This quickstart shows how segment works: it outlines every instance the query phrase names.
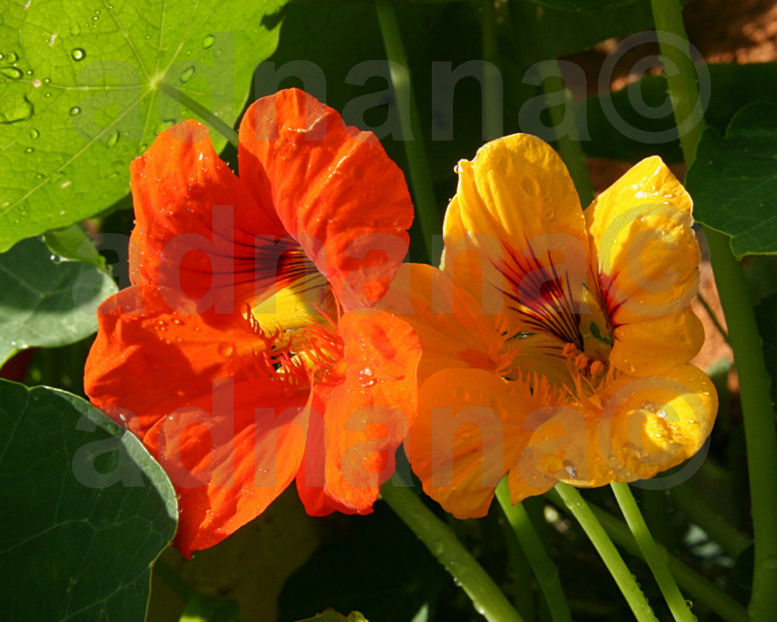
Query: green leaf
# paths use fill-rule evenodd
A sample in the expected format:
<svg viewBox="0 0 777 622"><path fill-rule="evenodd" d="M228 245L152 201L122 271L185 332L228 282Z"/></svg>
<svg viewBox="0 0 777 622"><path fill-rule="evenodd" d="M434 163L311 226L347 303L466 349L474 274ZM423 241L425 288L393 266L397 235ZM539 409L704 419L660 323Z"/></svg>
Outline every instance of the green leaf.
<svg viewBox="0 0 777 622"><path fill-rule="evenodd" d="M30 388L0 380L0 488L3 492L3 502L0 506L0 607L5 621L60 621L95 620L136 622L144 619L149 590L150 565L174 535L177 517L175 491L163 471L136 438L85 401L70 394L45 387Z"/></svg>
<svg viewBox="0 0 777 622"><path fill-rule="evenodd" d="M76 261L86 263L105 271L107 266L105 261L80 225L72 225L66 228L51 230L45 233L43 238L48 248L63 261Z"/></svg>
<svg viewBox="0 0 777 622"><path fill-rule="evenodd" d="M176 122L211 112L231 127L244 107L254 66L275 50L280 22L279 11L287 0L261 0L236 4L227 8L216 0L202 0L194 4L146 0L111 4L98 0L15 0L4 4L0 38L4 47L0 61L0 252L19 240L69 225L104 210L128 192L128 163L152 142L156 133ZM222 136L213 136L217 151L226 143ZM191 100L205 108L194 115Z"/></svg>
<svg viewBox="0 0 777 622"><path fill-rule="evenodd" d="M186 606L183 613L179 619L179 622L240 622L240 612L238 603L235 600L219 598L200 593L194 593L187 601Z"/></svg>
<svg viewBox="0 0 777 622"><path fill-rule="evenodd" d="M589 97L576 106L575 117L581 125L579 133L588 139L582 142L587 154L596 157L634 161L657 154L669 162L681 162L682 156L673 115L667 92L666 79L662 76L647 76L619 90ZM708 72L698 65L701 88L709 88L708 101L702 101L706 123L723 133L735 113L745 105L758 101L777 102L777 63L757 63L741 65L722 63L706 65Z"/></svg>
<svg viewBox="0 0 777 622"><path fill-rule="evenodd" d="M9 251L0 255L0 291L4 292L0 300L0 364L21 349L37 346L58 346L75 342L95 332L97 328L96 307L109 296L117 291L114 281L104 273L87 264L60 262L39 239L29 239L19 243Z"/></svg>
<svg viewBox="0 0 777 622"><path fill-rule="evenodd" d="M300 622L369 622L360 612L351 612L347 617L330 608L315 616L297 621Z"/></svg>
<svg viewBox="0 0 777 622"><path fill-rule="evenodd" d="M724 137L711 127L705 131L699 144L696 157L686 176L686 185L694 200L694 213L696 220L731 237L731 248L737 259L749 254L777 254L777 142L777 105L758 103L744 108L735 115Z"/></svg>

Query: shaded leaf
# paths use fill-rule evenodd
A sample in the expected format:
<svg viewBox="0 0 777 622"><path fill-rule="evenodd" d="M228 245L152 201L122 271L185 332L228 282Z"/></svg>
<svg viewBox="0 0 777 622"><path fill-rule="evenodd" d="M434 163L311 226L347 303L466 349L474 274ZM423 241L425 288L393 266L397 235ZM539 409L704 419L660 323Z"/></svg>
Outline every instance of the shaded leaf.
<svg viewBox="0 0 777 622"><path fill-rule="evenodd" d="M758 103L743 108L732 120L724 137L714 128L707 128L699 144L696 157L686 176L686 185L694 200L694 213L696 220L731 237L731 248L737 259L749 254L777 254L777 146L777 105Z"/></svg>
<svg viewBox="0 0 777 622"><path fill-rule="evenodd" d="M575 106L575 118L581 126L577 133L587 138L582 142L586 152L590 156L633 161L658 154L667 162L682 162L682 155L670 101L668 97L666 79L662 76L647 76L617 91L591 96ZM746 105L758 101L777 102L777 63L757 63L740 65L722 63L706 65L706 70L698 66L699 75L709 89L709 99L701 101L706 123L723 133L737 111Z"/></svg>
<svg viewBox="0 0 777 622"><path fill-rule="evenodd" d="M600 11L604 9L619 7L624 5L633 4L633 0L531 0L536 3L548 7L568 11Z"/></svg>
<svg viewBox="0 0 777 622"><path fill-rule="evenodd" d="M4 4L0 38L4 43L0 74L0 252L19 240L80 221L105 209L128 192L128 163L152 142L157 132L184 118L203 118L192 111L190 99L232 126L245 103L254 66L275 50L280 21L278 12L286 0L263 0L226 6L215 0L201 0L194 4L148 0L110 4L99 0L15 0ZM223 136L213 135L217 150L225 144Z"/></svg>
<svg viewBox="0 0 777 622"><path fill-rule="evenodd" d="M150 565L174 535L177 517L175 492L163 471L136 438L79 397L45 387L30 388L0 380L0 491L0 607L4 619L13 622L91 620L138 622L144 618L149 593Z"/></svg>
<svg viewBox="0 0 777 622"><path fill-rule="evenodd" d="M48 248L63 261L76 261L89 264L104 271L106 270L106 262L87 235L82 226L77 224L64 228L47 231L42 237Z"/></svg>
<svg viewBox="0 0 777 622"><path fill-rule="evenodd" d="M106 298L117 291L114 281L104 273L84 263L60 262L39 239L29 239L19 243L9 251L0 255L0 291L4 292L0 300L0 363L18 351L27 347L64 345L75 342L95 332L97 328L96 307Z"/></svg>

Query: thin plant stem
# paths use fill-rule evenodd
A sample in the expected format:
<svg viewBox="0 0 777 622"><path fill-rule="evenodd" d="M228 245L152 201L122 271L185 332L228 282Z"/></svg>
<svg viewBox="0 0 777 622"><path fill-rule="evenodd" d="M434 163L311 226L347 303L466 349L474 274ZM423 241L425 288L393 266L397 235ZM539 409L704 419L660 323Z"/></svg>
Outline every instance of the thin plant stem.
<svg viewBox="0 0 777 622"><path fill-rule="evenodd" d="M748 615L746 609L720 588L695 570L661 547L670 569L683 589L697 602L711 609L727 622L748 622ZM641 557L641 551L626 525L620 520L608 512L592 504L588 504L591 510L616 544L630 554ZM545 498L561 509L569 513L569 509L555 489L545 494Z"/></svg>
<svg viewBox="0 0 777 622"><path fill-rule="evenodd" d="M555 486L555 490L561 500L580 525L599 554L625 598L638 622L648 621L657 622L657 619L640 587L613 543L592 511L583 499L577 489L570 485L560 482Z"/></svg>
<svg viewBox="0 0 777 622"><path fill-rule="evenodd" d="M730 343L728 333L722 325L706 300L699 292L696 297L712 322L714 326L727 343Z"/></svg>
<svg viewBox="0 0 777 622"><path fill-rule="evenodd" d="M749 613L753 622L772 620L777 609L777 530L773 526L777 512L777 431L774 424L775 414L770 395L771 382L765 362L761 340L746 285L742 265L732 254L729 236L705 226L712 266L727 324L740 384L740 397L743 414L751 497L751 510L755 547L753 579ZM688 43L679 0L651 0L652 11L662 54L676 69L666 76L677 125L690 117L699 99L699 92L688 46L680 47L666 40L668 35ZM686 165L693 162L703 126L701 121L680 135Z"/></svg>
<svg viewBox="0 0 777 622"><path fill-rule="evenodd" d="M553 622L571 622L571 613L559 579L558 569L547 553L526 511L521 503L512 504L506 477L501 481L496 490L496 498L514 533L515 538L519 543L531 567L546 601Z"/></svg>
<svg viewBox="0 0 777 622"><path fill-rule="evenodd" d="M178 89L161 80L156 87L162 92L181 103L202 118L215 129L226 138L226 140L236 148L238 147L238 135L234 129L208 109Z"/></svg>
<svg viewBox="0 0 777 622"><path fill-rule="evenodd" d="M484 77L484 139L488 141L498 138L502 132L502 99L503 101L501 62L498 46L495 9L493 0L483 0L480 4L480 17L482 48L483 59L488 62L483 65Z"/></svg>
<svg viewBox="0 0 777 622"><path fill-rule="evenodd" d="M409 67L394 7L390 0L375 0L376 11L387 57L390 63L390 77L395 97L400 124L403 136L403 142L419 224L427 256L430 262L434 262L433 236L441 234L442 221L431 182L432 175L424 147L420 121L413 91Z"/></svg>
<svg viewBox="0 0 777 622"><path fill-rule="evenodd" d="M625 483L613 482L611 487L631 532L639 547L674 618L678 622L693 622L695 617L690 610L669 569L665 558L653 538L630 490L629 485Z"/></svg>
<svg viewBox="0 0 777 622"><path fill-rule="evenodd" d="M381 495L384 500L405 524L409 527L453 577L470 598L476 610L490 622L523 622L521 617L489 576L471 554L466 550L446 524L435 516L416 495L411 487L396 486L389 480L381 488Z"/></svg>

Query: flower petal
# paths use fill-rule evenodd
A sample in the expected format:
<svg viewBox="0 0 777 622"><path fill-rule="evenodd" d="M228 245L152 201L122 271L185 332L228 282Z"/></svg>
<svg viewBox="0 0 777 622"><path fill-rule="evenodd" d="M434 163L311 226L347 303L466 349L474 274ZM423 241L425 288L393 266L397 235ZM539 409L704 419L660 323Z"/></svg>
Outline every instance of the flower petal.
<svg viewBox="0 0 777 622"><path fill-rule="evenodd" d="M130 247L130 275L133 284L153 284L172 289L198 302L200 310L212 310L219 316L240 313L243 302L251 299L258 288L272 286L279 255L286 247L275 242L288 236L277 223L268 218L213 149L206 126L188 120L160 134L149 149L131 163L131 180L135 218ZM262 276L265 269L271 273Z"/></svg>
<svg viewBox="0 0 777 622"><path fill-rule="evenodd" d="M388 292L380 302L379 307L393 312L411 325L418 336L423 349L418 375L421 383L438 371L449 368L481 368L496 372L508 365L508 358L501 352L505 340L502 334L505 324L504 316L500 314L484 314L479 311L478 302L464 289L456 287L448 275L434 267L424 264L403 264L392 282Z"/></svg>
<svg viewBox="0 0 777 622"><path fill-rule="evenodd" d="M532 397L528 386L518 382L507 382L496 374L480 369L445 369L431 376L421 387L419 394L419 413L406 442L405 448L413 470L422 481L425 492L458 518L480 517L487 513L497 485L509 468L518 463L521 450L531 433L522 429L523 419L532 408Z"/></svg>
<svg viewBox="0 0 777 622"><path fill-rule="evenodd" d="M258 100L247 110L240 127L239 165L241 178L260 203L273 205L283 226L300 244L308 256L333 285L336 294L347 309L359 304L375 302L388 288L388 281L405 256L408 242L406 230L412 222L413 210L409 194L401 171L388 157L374 134L346 126L338 113L299 89L288 89Z"/></svg>
<svg viewBox="0 0 777 622"><path fill-rule="evenodd" d="M691 198L659 157L652 157L638 163L595 200L585 212L588 228L596 249L593 259L594 269L598 274L603 305L613 326L651 321L685 310L696 293L698 284L699 249L692 229ZM674 341L675 334L663 334L668 343Z"/></svg>
<svg viewBox="0 0 777 622"><path fill-rule="evenodd" d="M342 383L330 388L322 384L314 388L322 413L312 413L305 461L297 480L298 490L309 514L318 515L329 513L335 509L348 513L369 513L377 497L380 485L394 473L394 453L404 440L415 417L417 405L417 366L422 352L417 337L410 326L398 318L386 313L363 309L344 314L339 323L339 331L344 343L344 377ZM317 416L318 426L312 421Z"/></svg>
<svg viewBox="0 0 777 622"><path fill-rule="evenodd" d="M459 187L448 208L444 225L445 247L443 270L481 302L481 308L487 312L509 312L511 332L546 332L555 334L564 341L577 341L578 328L573 316L577 311L587 264L587 240L584 220L575 188L561 159L546 143L531 135L517 134L492 141L481 148L472 162L462 160L459 164Z"/></svg>
<svg viewBox="0 0 777 622"><path fill-rule="evenodd" d="M694 366L683 365L663 374L644 378L626 378L615 387L603 411L599 424L599 448L616 474L617 481L630 481L649 478L690 458L701 448L710 433L717 411L717 396L714 386L708 376Z"/></svg>
<svg viewBox="0 0 777 622"><path fill-rule="evenodd" d="M694 311L690 308L659 318L618 326L614 332L614 342L610 357L611 364L631 375L646 376L658 374L688 362L697 354L704 340L704 329Z"/></svg>
<svg viewBox="0 0 777 622"><path fill-rule="evenodd" d="M176 544L184 555L190 556L192 551L212 546L258 515L287 486L298 470L304 449L306 420L299 413L307 398L307 389L272 380L272 368L261 355L268 345L247 329L248 323L213 328L189 307L172 304L173 292L131 287L107 300L99 310L99 332L85 366L85 390L94 404L138 435L168 473L180 496L181 514Z"/></svg>

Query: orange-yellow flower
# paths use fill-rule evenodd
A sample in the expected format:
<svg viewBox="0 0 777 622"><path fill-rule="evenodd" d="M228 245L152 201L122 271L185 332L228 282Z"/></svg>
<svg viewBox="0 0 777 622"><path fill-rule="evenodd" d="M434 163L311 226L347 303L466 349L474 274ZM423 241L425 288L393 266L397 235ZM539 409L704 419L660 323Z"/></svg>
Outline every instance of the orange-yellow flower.
<svg viewBox="0 0 777 622"><path fill-rule="evenodd" d="M383 296L406 251L413 208L401 171L390 161L374 135L347 127L335 111L293 88L255 102L247 111L239 128L239 179L213 150L206 127L191 120L161 133L148 151L132 163L131 176L136 222L130 245L131 286L105 302L99 313L99 331L85 367L85 388L92 401L139 436L169 474L179 495L181 512L176 543L184 555L215 544L261 513L293 479L309 514L370 512L380 484L393 472L393 456L415 414L419 344L410 326L393 316L367 308Z"/></svg>
<svg viewBox="0 0 777 622"><path fill-rule="evenodd" d="M424 348L419 370L419 413L406 442L406 452L427 493L458 517L482 516L487 511L496 485L506 473L513 502L546 490L560 480L584 487L648 478L685 460L699 449L709 434L717 408L715 389L706 375L688 363L703 342L703 329L688 305L697 288L699 252L691 225L691 198L657 156L638 163L583 211L570 176L557 154L540 139L519 133L483 145L473 161L460 161L458 189L447 210L444 226L445 248L441 270L421 265L404 266L385 301L414 326Z"/></svg>

